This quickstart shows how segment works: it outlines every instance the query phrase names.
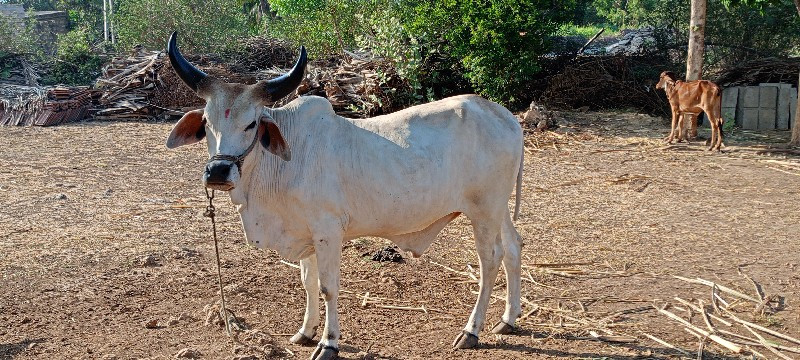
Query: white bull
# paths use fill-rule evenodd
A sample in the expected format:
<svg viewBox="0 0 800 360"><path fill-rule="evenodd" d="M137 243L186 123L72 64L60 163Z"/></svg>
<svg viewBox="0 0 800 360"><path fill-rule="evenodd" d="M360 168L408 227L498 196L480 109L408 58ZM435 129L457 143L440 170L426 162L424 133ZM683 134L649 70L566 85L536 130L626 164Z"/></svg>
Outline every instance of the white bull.
<svg viewBox="0 0 800 360"><path fill-rule="evenodd" d="M522 240L513 225L507 205L516 183L517 192L515 218L519 207L523 157L522 131L517 120L506 108L475 95L457 96L370 119L349 119L336 115L327 99L311 96L301 97L278 109L264 107L298 87L307 61L304 48L293 71L273 81L249 85L223 83L193 67L179 54L173 33L168 46L169 57L179 76L207 102L205 108L187 113L173 128L166 145L171 148L206 139L210 157L203 180L208 188L228 191L240 214L247 242L256 246L276 250L282 257L300 261L302 282L307 294L304 321L292 342L311 345L319 323L319 292L325 301L325 326L312 359L337 358L340 333L337 315L342 242L363 236L385 237L416 256L420 256L449 222L462 213L471 218L480 265L480 292L468 322L453 344L457 348L476 347L501 261L507 272L506 310L493 332L510 333L520 313L520 255Z"/></svg>

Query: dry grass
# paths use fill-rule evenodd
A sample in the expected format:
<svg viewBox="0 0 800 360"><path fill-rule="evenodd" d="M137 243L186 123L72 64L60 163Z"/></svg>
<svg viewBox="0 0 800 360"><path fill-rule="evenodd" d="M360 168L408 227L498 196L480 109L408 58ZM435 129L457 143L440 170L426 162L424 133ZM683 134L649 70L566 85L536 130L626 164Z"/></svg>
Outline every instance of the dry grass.
<svg viewBox="0 0 800 360"><path fill-rule="evenodd" d="M691 314L675 296L706 310L706 314L734 322L724 307L740 319L795 338L800 337L800 268L798 264L800 205L800 162L786 151L775 152L753 142L779 142L784 134L734 134L727 142L732 150L720 155L701 152L702 144L665 146L660 140L667 132L660 119L626 113L561 113L558 120L570 130L528 135L522 213L517 225L524 239L523 319L517 335L496 336L483 332L478 350L452 352L449 345L466 320L475 300L477 265L469 220L461 216L448 226L425 256L398 264L371 262L360 255L385 246L383 239L357 239L345 246L340 312L343 336L341 357L497 359L564 358L613 358L618 359L695 357L700 343L707 358L743 357L685 331L683 325L657 311L667 302L673 306L667 310L705 330L702 311ZM53 128L0 128L5 143L0 161L0 189L0 273L0 357L19 359L48 358L171 358L185 347L201 352L204 358L229 358L240 354L261 358L307 358L310 349L288 344L288 336L300 326L304 296L297 269L284 263L275 254L246 247L233 208L218 200L224 276L230 307L251 331L240 335L241 345L230 340L219 325L205 325L206 310L217 301L213 252L199 179L204 157L201 145L169 152L162 145L171 124L90 122ZM783 306L771 301L756 312L756 304L721 291L720 313L711 310L711 287L684 281L672 275L704 279L754 298L781 296ZM494 324L502 312L505 280L501 271L488 321ZM739 325L732 331L710 316L712 324L761 344L762 340ZM763 345L749 348L772 359L779 357ZM754 328L771 346L779 340ZM798 355L772 346L789 357ZM779 346L794 347L785 339Z"/></svg>

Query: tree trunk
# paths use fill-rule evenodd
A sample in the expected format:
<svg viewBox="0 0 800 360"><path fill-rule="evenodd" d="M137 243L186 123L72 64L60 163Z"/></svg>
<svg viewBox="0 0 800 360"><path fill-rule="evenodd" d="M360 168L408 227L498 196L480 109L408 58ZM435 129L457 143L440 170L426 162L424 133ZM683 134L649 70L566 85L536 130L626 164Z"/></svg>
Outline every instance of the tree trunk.
<svg viewBox="0 0 800 360"><path fill-rule="evenodd" d="M108 29L108 21L107 4L107 0L103 0L103 18L104 38L104 42L108 42L109 38Z"/></svg>
<svg viewBox="0 0 800 360"><path fill-rule="evenodd" d="M800 146L800 73L798 76L798 99L794 121L792 129L792 137L789 146ZM794 0L798 12L798 16L800 16L800 0Z"/></svg>
<svg viewBox="0 0 800 360"><path fill-rule="evenodd" d="M689 36L686 77L686 81L698 80L702 78L702 73L705 45L704 39L706 19L706 10L707 0L691 0L691 19L689 29ZM691 132L690 137L694 139L697 135L697 117L691 117Z"/></svg>

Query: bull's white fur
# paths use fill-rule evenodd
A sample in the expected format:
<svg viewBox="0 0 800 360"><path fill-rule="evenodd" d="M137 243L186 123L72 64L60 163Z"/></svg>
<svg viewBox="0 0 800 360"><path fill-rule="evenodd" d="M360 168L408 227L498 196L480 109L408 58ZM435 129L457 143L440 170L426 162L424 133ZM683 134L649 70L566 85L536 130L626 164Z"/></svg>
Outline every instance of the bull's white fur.
<svg viewBox="0 0 800 360"><path fill-rule="evenodd" d="M325 325L320 344L336 347L340 335L336 307L339 288L341 248L342 241L368 235L387 238L417 256L421 255L435 239L440 230L461 212L472 220L481 270L480 290L476 305L464 330L477 336L483 325L491 291L502 259L506 269L508 288L506 309L502 320L512 326L520 313L520 250L522 242L513 225L508 209L508 201L521 171L523 151L522 132L517 119L504 107L474 95L454 97L410 108L396 113L367 119L348 119L336 115L327 99L312 96L300 97L282 108L238 107L236 99L207 98L209 153L237 154L247 147L255 133L242 130L260 115L250 109L262 109L264 115L277 124L292 151L291 161L285 161L259 146L245 159L240 176L232 169L230 180L236 186L229 193L240 214L247 242L259 247L273 249L290 260L300 260L302 281L307 292L307 305L300 333L312 339L319 322L318 293L322 291L326 306ZM221 117L222 108L231 108L238 115L226 120Z"/></svg>

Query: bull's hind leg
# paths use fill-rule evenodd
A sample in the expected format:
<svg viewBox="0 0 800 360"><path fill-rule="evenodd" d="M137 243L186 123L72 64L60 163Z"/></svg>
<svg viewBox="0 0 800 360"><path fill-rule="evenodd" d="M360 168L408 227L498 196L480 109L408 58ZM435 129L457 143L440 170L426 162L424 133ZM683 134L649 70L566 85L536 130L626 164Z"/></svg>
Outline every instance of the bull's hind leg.
<svg viewBox="0 0 800 360"><path fill-rule="evenodd" d="M302 326L298 332L289 340L293 343L305 346L310 346L316 344L313 340L318 326L320 322L319 309L319 282L316 255L314 254L300 261L301 278L306 292L306 306L304 318Z"/></svg>
<svg viewBox="0 0 800 360"><path fill-rule="evenodd" d="M501 230L501 237L504 250L504 254L502 262L505 270L507 286L506 305L502 320L493 327L492 332L498 334L507 334L513 332L515 322L521 314L521 257L522 239L516 230L510 217L506 217Z"/></svg>
<svg viewBox="0 0 800 360"><path fill-rule="evenodd" d="M478 299L469 319L461 334L455 339L453 346L458 349L472 348L478 346L478 335L484 325L486 312L490 299L492 289L496 279L504 252L500 235L501 221L485 219L472 219L476 245L480 266L480 275Z"/></svg>

